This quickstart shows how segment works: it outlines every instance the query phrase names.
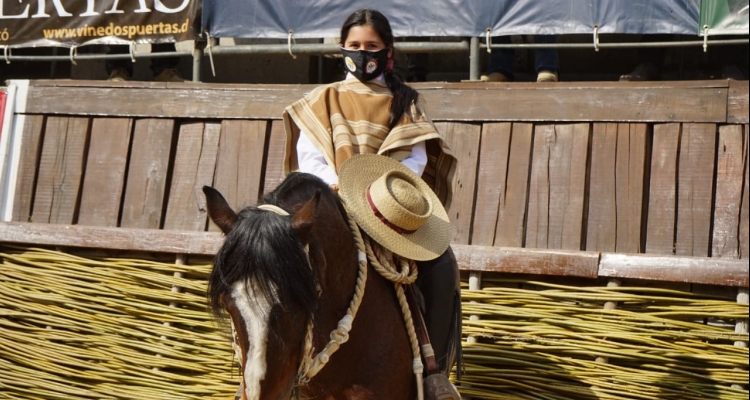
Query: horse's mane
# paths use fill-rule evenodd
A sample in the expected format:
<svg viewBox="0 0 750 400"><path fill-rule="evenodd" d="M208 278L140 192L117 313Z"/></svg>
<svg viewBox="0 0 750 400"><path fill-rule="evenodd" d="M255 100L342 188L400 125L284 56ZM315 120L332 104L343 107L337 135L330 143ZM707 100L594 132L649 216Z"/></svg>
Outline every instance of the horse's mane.
<svg viewBox="0 0 750 400"><path fill-rule="evenodd" d="M310 199L317 189L321 191L321 199L326 199L334 203L337 207L342 216L346 219L347 214L345 209L338 196L334 194L328 185L319 178L311 174L295 172L288 175L286 179L275 189L263 197L262 204L271 204L278 205L282 200L288 203L291 199L296 205ZM292 200L292 195L297 197L296 201Z"/></svg>
<svg viewBox="0 0 750 400"><path fill-rule="evenodd" d="M308 264L308 258L302 243L294 233L289 216L283 216L251 206L240 211L233 229L228 233L222 246L215 257L214 266L209 277L209 298L214 315L221 316L222 308L219 300L223 294L231 293L232 286L236 281L256 282L254 296L261 295L275 303L276 298L282 307L289 306L302 311L310 318L317 306L317 277ZM263 197L262 203L277 205L293 215L296 206L300 206L310 199L316 191L321 190L321 201L335 201L339 209L343 211L343 206L327 185L317 177L309 174L293 173L288 176L277 188Z"/></svg>

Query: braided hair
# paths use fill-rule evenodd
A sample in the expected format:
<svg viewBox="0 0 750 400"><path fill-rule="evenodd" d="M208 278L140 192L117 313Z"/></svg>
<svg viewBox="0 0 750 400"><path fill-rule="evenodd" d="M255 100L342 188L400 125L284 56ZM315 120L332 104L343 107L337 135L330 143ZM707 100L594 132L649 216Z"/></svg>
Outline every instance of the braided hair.
<svg viewBox="0 0 750 400"><path fill-rule="evenodd" d="M393 97L389 111L389 129L392 129L401 119L406 114L407 118L411 118L411 113L406 112L414 105L418 103L419 93L414 89L402 82L398 77L393 74L392 68L387 68L384 74L386 84L392 93ZM378 11L369 9L362 9L354 12L343 23L340 36L341 45L343 46L349 33L350 29L354 26L362 26L366 25L372 27L379 36L386 46L388 48L394 49L394 38L390 24L388 20L383 14Z"/></svg>

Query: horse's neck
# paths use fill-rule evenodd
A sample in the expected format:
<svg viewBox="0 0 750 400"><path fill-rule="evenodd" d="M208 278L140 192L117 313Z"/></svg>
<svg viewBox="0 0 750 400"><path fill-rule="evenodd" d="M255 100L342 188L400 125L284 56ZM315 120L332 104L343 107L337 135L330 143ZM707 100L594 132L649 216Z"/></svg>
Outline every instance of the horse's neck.
<svg viewBox="0 0 750 400"><path fill-rule="evenodd" d="M322 253L324 266L318 275L321 282L321 308L329 308L337 311L335 318L341 318L340 310L347 307L354 293L358 270L357 246L354 242L351 232L347 226L342 229L329 229L316 232L316 240Z"/></svg>

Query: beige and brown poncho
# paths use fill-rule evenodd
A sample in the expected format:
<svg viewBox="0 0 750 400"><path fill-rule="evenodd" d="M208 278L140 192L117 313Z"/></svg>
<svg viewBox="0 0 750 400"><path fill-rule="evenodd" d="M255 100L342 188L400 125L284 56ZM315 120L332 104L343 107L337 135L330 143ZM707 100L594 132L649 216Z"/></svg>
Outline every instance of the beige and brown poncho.
<svg viewBox="0 0 750 400"><path fill-rule="evenodd" d="M284 169L285 173L298 170L296 144L301 131L307 133L310 140L323 155L329 165L333 166L338 174L342 164L354 154L373 153L388 156L400 161L409 155L414 144L426 141L428 161L422 178L433 190L446 207L449 205L452 192L452 182L456 166L456 160L442 136L428 119L420 106L412 106L411 117L404 115L399 123L389 132L389 109L393 94L385 83L377 80L363 83L353 77L346 80L318 87L285 109L283 116L287 136Z"/></svg>

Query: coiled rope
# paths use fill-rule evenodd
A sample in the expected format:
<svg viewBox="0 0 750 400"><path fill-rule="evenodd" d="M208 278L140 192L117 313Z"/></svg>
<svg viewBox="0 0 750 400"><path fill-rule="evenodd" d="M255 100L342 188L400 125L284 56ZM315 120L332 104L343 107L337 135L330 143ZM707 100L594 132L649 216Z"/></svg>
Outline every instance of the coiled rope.
<svg viewBox="0 0 750 400"><path fill-rule="evenodd" d="M419 400L423 400L422 379L423 368L419 345L411 314L402 285L413 283L417 277L416 263L412 260L399 259L399 268L392 262L393 254L368 238L364 239L357 223L349 215L348 223L358 250L358 274L357 281L352 299L346 313L339 322L337 327L330 335L330 340L326 345L317 355L313 356L312 334L313 320L309 322L305 341L303 359L300 364L295 384L296 388L305 384L317 374L327 363L340 346L348 340L353 321L360 306L366 285L368 260L375 270L387 279L394 282L398 299L404 318L413 355L413 369L417 385Z"/></svg>

